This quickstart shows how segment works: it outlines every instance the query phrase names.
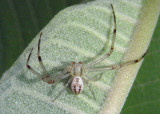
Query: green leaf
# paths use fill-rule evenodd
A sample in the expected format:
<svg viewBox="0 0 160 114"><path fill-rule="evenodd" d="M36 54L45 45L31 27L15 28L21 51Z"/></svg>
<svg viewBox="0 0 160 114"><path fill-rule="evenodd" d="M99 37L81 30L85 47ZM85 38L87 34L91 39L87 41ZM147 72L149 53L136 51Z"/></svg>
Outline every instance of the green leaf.
<svg viewBox="0 0 160 114"><path fill-rule="evenodd" d="M94 113L101 111L101 113L119 113L131 87L141 63L136 64L112 71L104 71L102 79L96 82L90 82L91 86L95 93L96 101L94 99L88 88L85 86L83 93L77 96L72 93L69 86L58 99L53 103L51 102L62 88L67 81L63 80L52 85L46 83L30 72L28 70L25 65L27 60L28 55L32 47L34 47L33 53L31 57L30 65L38 72L42 73L42 70L39 65L37 58L37 45L39 37L39 33L24 51L15 63L3 76L0 82L1 83L0 88L0 111L4 113L14 113L18 112L23 113ZM88 62L100 56L105 54L106 43L108 44L106 49L109 49L114 24L110 2L103 0L98 0L96 1L70 7L62 11L52 19L46 27L41 31L43 32L41 46L41 55L46 68L54 79L71 61L83 61ZM148 0L142 3L141 1L137 0L136 4L129 1L114 1L113 4L115 10L117 22L117 34L114 53L107 59L98 66L108 65L139 58L145 51L149 43L158 17L160 4L158 0L151 1ZM102 72L96 73L86 73L90 76L95 77ZM149 15L146 14L150 11Z"/></svg>
<svg viewBox="0 0 160 114"><path fill-rule="evenodd" d="M159 34L160 28L160 16L159 18L156 29L155 29L153 37L149 47L149 50L147 55L145 58L144 63L141 68L138 74L133 86L122 111L122 114L144 114L152 114L150 113L156 114L160 113L160 108L159 110L160 104L160 98L159 100L160 92L160 83L159 85L160 78L159 80L160 73L159 68L160 70L160 61L159 63L160 57L160 52L159 48L160 42L159 37L160 39L160 32Z"/></svg>

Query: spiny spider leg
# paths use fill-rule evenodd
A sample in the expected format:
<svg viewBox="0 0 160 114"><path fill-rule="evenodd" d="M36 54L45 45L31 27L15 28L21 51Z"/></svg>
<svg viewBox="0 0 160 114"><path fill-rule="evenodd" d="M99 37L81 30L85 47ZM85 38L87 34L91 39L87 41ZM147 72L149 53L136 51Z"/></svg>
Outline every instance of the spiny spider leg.
<svg viewBox="0 0 160 114"><path fill-rule="evenodd" d="M86 84L93 96L96 102L96 98L94 92L90 86L89 82L84 78L82 79L84 80Z"/></svg>
<svg viewBox="0 0 160 114"><path fill-rule="evenodd" d="M33 69L29 64L30 57L32 53L33 49L34 48L32 48L29 54L27 61L26 66L32 73L36 75L41 79L44 77L42 76L40 75L42 74L40 74Z"/></svg>
<svg viewBox="0 0 160 114"><path fill-rule="evenodd" d="M65 86L58 94L54 99L52 102L54 102L64 91L69 85L71 82L73 78L70 78L66 85Z"/></svg>
<svg viewBox="0 0 160 114"><path fill-rule="evenodd" d="M85 76L86 79L90 81L96 82L96 81L100 80L103 74L102 72L98 78L93 78L95 79L91 78L87 77L89 76Z"/></svg>
<svg viewBox="0 0 160 114"><path fill-rule="evenodd" d="M88 68L85 70L89 71L93 71L92 72L96 71L100 71L111 70L120 68L126 66L137 63L143 59L147 52L147 50L140 58L132 61L122 63L122 64L117 65L113 65L107 66L100 68Z"/></svg>
<svg viewBox="0 0 160 114"><path fill-rule="evenodd" d="M67 69L62 72L55 80L50 79L50 77L47 72L42 61L42 59L40 55L40 45L42 33L41 32L40 37L38 44L38 59L41 67L45 75L45 77L44 77L36 71L29 65L29 61L33 50L33 47L31 50L28 57L26 65L29 70L34 74L36 75L45 82L49 84L54 84L55 81L59 81L60 80L68 77L69 76L69 72L67 75L68 70L67 72Z"/></svg>
<svg viewBox="0 0 160 114"><path fill-rule="evenodd" d="M102 57L97 60L94 62L87 65L88 67L91 66L92 66L102 61L111 55L114 49L114 44L116 36L116 29L117 27L116 22L116 18L114 10L113 5L111 4L113 16L114 18L114 26L113 35L111 47L109 52Z"/></svg>
<svg viewBox="0 0 160 114"><path fill-rule="evenodd" d="M40 55L40 45L42 33L41 32L38 44L38 54L37 52L38 56L38 60L40 65L42 69L44 74L47 76L48 74L45 67L44 66L43 61L42 63L42 59Z"/></svg>
<svg viewBox="0 0 160 114"><path fill-rule="evenodd" d="M53 84L54 82L54 80L50 80L49 75L47 75L44 77L36 71L29 65L29 61L33 50L33 48L32 48L30 53L28 57L26 65L27 67L32 73L36 75L45 82L47 82L49 84Z"/></svg>

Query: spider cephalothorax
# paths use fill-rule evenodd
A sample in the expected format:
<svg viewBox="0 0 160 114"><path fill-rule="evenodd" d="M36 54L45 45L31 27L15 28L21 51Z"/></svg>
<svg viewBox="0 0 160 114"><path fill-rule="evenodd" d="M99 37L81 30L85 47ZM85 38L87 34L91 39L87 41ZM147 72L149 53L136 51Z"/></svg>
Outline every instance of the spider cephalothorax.
<svg viewBox="0 0 160 114"><path fill-rule="evenodd" d="M71 66L68 67L69 73L70 71L71 76L75 77L76 76L83 76L83 75L85 72L84 64L81 62L75 63L77 62L73 62L72 61Z"/></svg>
<svg viewBox="0 0 160 114"><path fill-rule="evenodd" d="M33 69L29 64L30 57L32 53L33 47L28 57L26 65L29 70L34 74L36 75L45 82L49 84L54 84L54 82L56 82L62 79L66 78L70 76L70 78L65 86L59 93L55 98L53 101L57 99L66 88L67 87L71 84L71 88L74 93L76 94L80 94L82 91L84 87L84 84L86 84L90 90L95 100L95 98L94 93L88 82L89 81L96 81L100 79L102 75L95 79L96 78L90 78L85 75L85 72L95 72L99 71L112 70L120 68L124 66L128 66L129 65L134 64L142 60L146 54L146 51L140 58L127 62L126 62L119 64L105 66L102 68L93 68L93 66L101 62L105 59L109 57L112 53L114 49L114 44L116 36L116 18L113 6L111 3L112 13L113 13L114 25L113 35L112 42L110 49L110 51L100 58L96 60L91 63L87 64L85 64L82 62L77 62L79 63L73 62L62 72L60 74L55 80L51 79L43 64L42 59L40 55L40 45L42 33L40 34L40 38L38 44L38 59L41 67L44 73L43 75L42 75Z"/></svg>

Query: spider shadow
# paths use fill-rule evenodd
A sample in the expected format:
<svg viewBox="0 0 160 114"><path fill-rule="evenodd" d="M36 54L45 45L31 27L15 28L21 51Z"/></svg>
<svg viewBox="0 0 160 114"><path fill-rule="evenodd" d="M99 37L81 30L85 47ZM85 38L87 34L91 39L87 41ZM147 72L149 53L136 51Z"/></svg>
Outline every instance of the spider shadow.
<svg viewBox="0 0 160 114"><path fill-rule="evenodd" d="M22 73L16 78L21 82L22 82L26 84L30 84L35 83L40 81L40 79L38 78L30 79L26 77L28 76L26 76L24 71L22 71Z"/></svg>
<svg viewBox="0 0 160 114"><path fill-rule="evenodd" d="M109 29L107 29L107 31L105 35L106 36L108 36L106 38L107 40L105 44L101 50L100 53L99 51L97 55L96 53L97 56L90 58L84 61L84 63L87 63L85 64L90 63L92 62L90 61L94 61L98 59L104 52L107 53L106 51L108 46L109 48L109 49L111 48L107 45L109 45L109 40L114 36L112 35L111 37L111 33L113 33L111 28L113 24L112 20L113 22L113 16L114 15L110 16L109 25ZM108 34L107 35L107 33L108 33Z"/></svg>

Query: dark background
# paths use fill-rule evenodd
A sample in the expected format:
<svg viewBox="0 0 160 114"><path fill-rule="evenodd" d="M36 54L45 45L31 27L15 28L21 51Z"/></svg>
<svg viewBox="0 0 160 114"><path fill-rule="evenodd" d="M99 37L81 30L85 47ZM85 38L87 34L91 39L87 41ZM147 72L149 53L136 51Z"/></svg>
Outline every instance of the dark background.
<svg viewBox="0 0 160 114"><path fill-rule="evenodd" d="M56 14L61 10L65 8L74 4L77 4L81 2L81 0L0 0L0 77L5 70L9 69L14 62L18 57L31 41L35 36L54 16Z"/></svg>
<svg viewBox="0 0 160 114"><path fill-rule="evenodd" d="M58 12L66 7L79 3L83 0L0 0L0 76L8 69L9 69L14 62L31 41L35 36L53 17ZM149 50L149 51L139 72L136 80L129 95L129 96L121 113L124 114L153 114L160 113L160 77L159 79L160 73L160 48L159 50L160 44L160 17L158 23L153 36Z"/></svg>

